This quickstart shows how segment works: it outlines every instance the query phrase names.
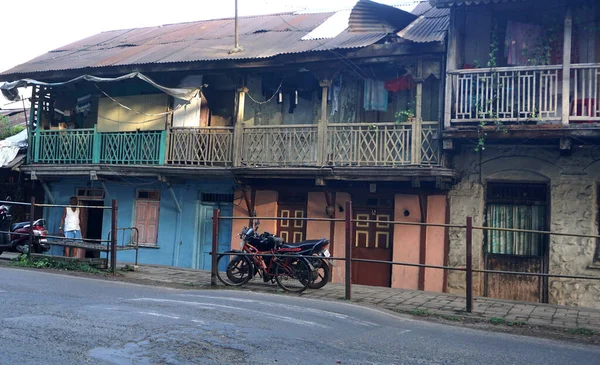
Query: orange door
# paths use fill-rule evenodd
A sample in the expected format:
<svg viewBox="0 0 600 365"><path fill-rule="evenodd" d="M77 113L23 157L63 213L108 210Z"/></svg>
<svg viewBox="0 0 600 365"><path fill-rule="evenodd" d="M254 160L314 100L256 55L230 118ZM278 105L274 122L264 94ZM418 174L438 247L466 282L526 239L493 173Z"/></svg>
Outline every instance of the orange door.
<svg viewBox="0 0 600 365"><path fill-rule="evenodd" d="M306 235L306 222L301 220L280 220L277 224L277 231L279 236L289 243L297 243L303 241ZM278 217L287 218L306 218L306 205L279 204L278 213Z"/></svg>
<svg viewBox="0 0 600 365"><path fill-rule="evenodd" d="M139 231L139 244L156 245L157 241L159 211L160 201L136 200L136 226Z"/></svg>
<svg viewBox="0 0 600 365"><path fill-rule="evenodd" d="M390 261L392 260L392 249L393 225L388 223L383 223L386 221L393 221L393 209L377 208L359 208L355 210L354 218L357 220L364 220L381 221L381 223L377 222L354 222L354 240L352 250L352 257L359 259ZM365 262L352 262L352 282L356 284L378 286L390 287L391 283L391 265Z"/></svg>

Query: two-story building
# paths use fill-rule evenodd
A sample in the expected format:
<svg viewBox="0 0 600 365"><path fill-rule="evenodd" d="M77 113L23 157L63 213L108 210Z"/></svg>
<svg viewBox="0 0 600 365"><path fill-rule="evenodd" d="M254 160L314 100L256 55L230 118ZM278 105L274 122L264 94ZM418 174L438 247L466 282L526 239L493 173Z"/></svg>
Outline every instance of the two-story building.
<svg viewBox="0 0 600 365"><path fill-rule="evenodd" d="M255 210L259 216L300 217L343 217L344 202L352 199L356 218L377 220L383 223L356 224L355 257L439 264L447 263L448 236L443 227L393 226L384 221L447 222L448 214L447 191L455 176L442 158L440 144L448 9L436 9L424 1L411 14L395 7L362 0L351 10L321 13L301 12L238 18L239 47L235 48L235 19L222 19L102 33L60 48L0 74L0 80L13 81L15 85L33 85L31 146L25 171L44 186L48 203L66 203L73 194L87 205L104 204L115 198L119 203L119 227L136 226L140 231L140 262L208 269L212 208L219 207L223 216L249 217ZM355 265L355 283L443 291L446 277L441 271L360 263ZM334 256L343 256L344 224L319 221L262 222L262 228L292 241L320 237L330 238ZM108 213L89 209L82 228L87 238L105 238L110 230ZM246 220L220 222L219 239L222 249L238 245L236 237ZM49 208L45 211L51 230L57 230L60 210ZM333 280L343 278L343 268L337 268ZM131 260L130 253L119 253L119 260Z"/></svg>
<svg viewBox="0 0 600 365"><path fill-rule="evenodd" d="M475 225L552 231L562 233L596 234L598 230L598 203L600 116L600 8L597 1L563 0L538 1L534 0L485 0L475 1L437 0L431 2L439 8L451 10L446 69L443 150L459 177L450 194L450 223L464 224L465 216L473 215ZM475 230L475 267L496 270L539 272L554 274L598 276L599 249L596 239L493 231L485 233ZM488 274L477 276L477 294L493 297L596 307L600 301L600 286L591 281ZM450 230L449 265L464 265L464 231ZM450 292L464 291L464 275L451 273L447 286Z"/></svg>

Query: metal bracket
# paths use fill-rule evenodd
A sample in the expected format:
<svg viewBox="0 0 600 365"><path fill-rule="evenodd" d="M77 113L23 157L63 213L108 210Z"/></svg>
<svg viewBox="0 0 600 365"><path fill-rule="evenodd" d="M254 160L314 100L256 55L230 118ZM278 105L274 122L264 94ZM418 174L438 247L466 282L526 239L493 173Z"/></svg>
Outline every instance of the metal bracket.
<svg viewBox="0 0 600 365"><path fill-rule="evenodd" d="M51 191L45 181L41 180L39 180L51 204L55 204L55 199Z"/></svg>
<svg viewBox="0 0 600 365"><path fill-rule="evenodd" d="M109 198L110 198L111 195L104 181L101 181L101 184L105 193L105 196Z"/></svg>
<svg viewBox="0 0 600 365"><path fill-rule="evenodd" d="M177 210L181 215L182 211L181 206L171 185L172 184L168 184L167 186L176 205Z"/></svg>

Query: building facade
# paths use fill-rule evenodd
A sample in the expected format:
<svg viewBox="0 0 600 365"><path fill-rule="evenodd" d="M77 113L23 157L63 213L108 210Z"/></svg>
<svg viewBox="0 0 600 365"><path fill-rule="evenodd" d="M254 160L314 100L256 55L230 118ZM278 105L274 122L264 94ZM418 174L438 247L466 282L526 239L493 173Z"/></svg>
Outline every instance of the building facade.
<svg viewBox="0 0 600 365"><path fill-rule="evenodd" d="M451 9L448 44L443 143L443 148L459 177L449 192L450 224L464 224L466 216L473 216L474 225L594 235L598 233L598 187L597 150L599 133L600 59L599 7L592 1L491 1L469 2L438 0L436 6ZM598 276L598 240L591 238L476 230L474 234L474 268L570 275ZM507 276L495 274L480 274L475 279L476 294L491 297L580 306L597 307L600 300L600 287L593 281L525 276ZM450 229L449 265L462 266L465 261L464 230ZM451 273L448 282L448 292L460 293L464 291L464 275Z"/></svg>

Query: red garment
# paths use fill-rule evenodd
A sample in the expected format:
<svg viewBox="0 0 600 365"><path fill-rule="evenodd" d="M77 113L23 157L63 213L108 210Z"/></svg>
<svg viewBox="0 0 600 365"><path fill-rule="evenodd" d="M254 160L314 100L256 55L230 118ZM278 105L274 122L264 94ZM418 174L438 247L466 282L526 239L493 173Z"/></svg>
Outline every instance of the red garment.
<svg viewBox="0 0 600 365"><path fill-rule="evenodd" d="M410 89L413 89L416 85L411 75L405 75L398 78L386 81L384 85L385 89L391 92L397 92Z"/></svg>

